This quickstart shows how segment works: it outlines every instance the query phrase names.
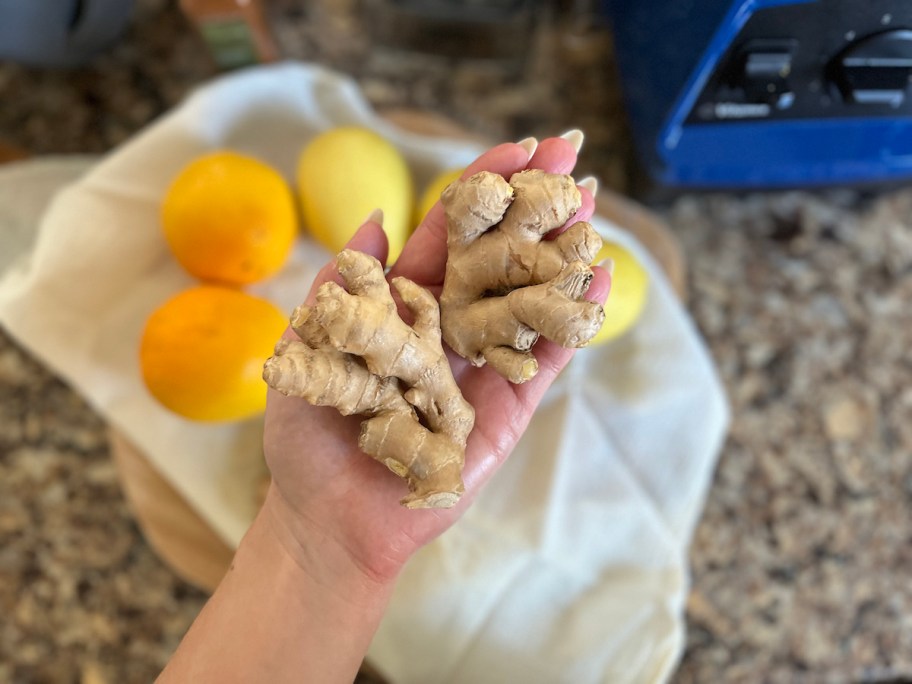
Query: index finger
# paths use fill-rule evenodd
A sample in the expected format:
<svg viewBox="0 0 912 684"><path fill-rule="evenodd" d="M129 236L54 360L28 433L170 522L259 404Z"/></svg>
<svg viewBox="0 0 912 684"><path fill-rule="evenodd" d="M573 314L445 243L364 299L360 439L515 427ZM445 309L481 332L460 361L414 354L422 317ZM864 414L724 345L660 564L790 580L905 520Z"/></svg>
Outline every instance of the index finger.
<svg viewBox="0 0 912 684"><path fill-rule="evenodd" d="M438 200L410 238L397 261L391 269L391 276L403 276L423 285L440 285L443 281L447 256L447 230L444 209ZM531 158L525 148L515 143L502 144L483 154L465 170L460 178L465 179L481 171L498 173L508 179L515 173L526 168L537 168L553 173L569 173L576 163L577 149L574 141L563 138L549 138L540 143Z"/></svg>

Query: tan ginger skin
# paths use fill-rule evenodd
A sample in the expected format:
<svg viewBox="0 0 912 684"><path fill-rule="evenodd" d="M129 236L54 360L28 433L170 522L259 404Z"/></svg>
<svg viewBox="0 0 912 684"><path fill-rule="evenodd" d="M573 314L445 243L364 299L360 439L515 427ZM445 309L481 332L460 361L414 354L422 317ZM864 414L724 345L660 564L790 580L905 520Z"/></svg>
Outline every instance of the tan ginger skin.
<svg viewBox="0 0 912 684"><path fill-rule="evenodd" d="M401 501L408 508L453 507L463 492L462 471L466 441L474 425L474 408L462 397L442 348L441 333L451 348L477 366L487 363L513 383L526 382L538 372L538 363L530 350L540 335L566 347L584 346L598 331L605 317L601 305L583 300L593 276L589 266L602 242L590 225L580 221L552 241L541 239L549 232L564 225L581 207L581 197L572 177L531 170L514 174L509 183L497 174L483 172L450 185L441 196L448 222L448 257L445 280L439 306L431 293L403 277L391 282L416 321L410 327L400 318L380 263L369 255L345 249L336 261L348 291L332 281L319 286L314 307L301 305L292 316L292 326L300 340L281 340L264 368L264 380L276 390L320 406L333 406L344 415L364 415L359 442L361 449L407 481L411 493Z"/></svg>
<svg viewBox="0 0 912 684"><path fill-rule="evenodd" d="M448 231L448 260L440 303L443 337L452 349L478 367L487 363L512 383L523 383L536 375L539 364L530 350L540 335L565 347L583 347L595 336L605 319L601 305L582 299L594 276L589 266L601 247L601 238L588 223L578 222L553 240L542 240L547 233L564 225L581 208L581 196L572 177L533 169L514 174L508 182L498 174L483 172L449 185L440 198L446 211Z"/></svg>
<svg viewBox="0 0 912 684"><path fill-rule="evenodd" d="M349 291L331 281L319 286L314 307L302 305L293 314L291 324L301 341L281 340L264 368L264 378L269 385L288 396L302 397L314 405L335 407L343 415L365 415L358 444L362 450L408 481L410 493L401 503L408 508L444 508L453 506L464 491L461 477L466 440L474 424L474 408L462 397L442 348L438 304L431 293L406 278L395 278L392 284L416 320L411 327L400 318L380 263L369 255L345 249L337 258L339 271Z"/></svg>

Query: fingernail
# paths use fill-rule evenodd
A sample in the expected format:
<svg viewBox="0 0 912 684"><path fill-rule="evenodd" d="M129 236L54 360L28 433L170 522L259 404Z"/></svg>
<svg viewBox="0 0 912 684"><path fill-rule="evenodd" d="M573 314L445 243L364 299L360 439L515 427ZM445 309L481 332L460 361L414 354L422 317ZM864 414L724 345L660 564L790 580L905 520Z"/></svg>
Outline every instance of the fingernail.
<svg viewBox="0 0 912 684"><path fill-rule="evenodd" d="M590 194L594 197L596 195L598 188L598 181L595 176L590 175L580 180L577 185L588 190Z"/></svg>
<svg viewBox="0 0 912 684"><path fill-rule="evenodd" d="M516 143L527 151L530 159L538 147L538 140L534 137L530 136Z"/></svg>
<svg viewBox="0 0 912 684"><path fill-rule="evenodd" d="M382 209L378 208L372 211L368 216L363 223L372 222L378 223L381 227L383 226L384 216Z"/></svg>
<svg viewBox="0 0 912 684"><path fill-rule="evenodd" d="M615 266L615 262L612 258L608 257L599 262L597 265L598 266L608 272L609 275L613 275Z"/></svg>
<svg viewBox="0 0 912 684"><path fill-rule="evenodd" d="M581 149L584 139L584 133L579 129L572 129L559 136L559 137L564 139L571 143L577 153Z"/></svg>

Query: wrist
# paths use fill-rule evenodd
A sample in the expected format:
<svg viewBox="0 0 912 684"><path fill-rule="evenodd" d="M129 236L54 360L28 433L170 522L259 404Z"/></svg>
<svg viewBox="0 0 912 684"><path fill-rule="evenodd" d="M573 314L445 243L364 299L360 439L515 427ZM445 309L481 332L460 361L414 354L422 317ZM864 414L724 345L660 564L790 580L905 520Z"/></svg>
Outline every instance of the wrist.
<svg viewBox="0 0 912 684"><path fill-rule="evenodd" d="M389 602L394 582L379 582L364 573L333 540L320 536L317 529L312 537L292 536L283 518L282 509L272 493L238 548L230 568L159 680L163 682L284 681L352 682Z"/></svg>
<svg viewBox="0 0 912 684"><path fill-rule="evenodd" d="M390 596L402 564L398 563L385 564L381 569L359 558L343 540L338 539L327 531L326 527L314 521L309 521L291 506L273 482L269 488L264 503L251 531L259 537L259 544L267 545L274 552L278 552L314 582L332 588L338 588L341 596L347 600L360 596Z"/></svg>

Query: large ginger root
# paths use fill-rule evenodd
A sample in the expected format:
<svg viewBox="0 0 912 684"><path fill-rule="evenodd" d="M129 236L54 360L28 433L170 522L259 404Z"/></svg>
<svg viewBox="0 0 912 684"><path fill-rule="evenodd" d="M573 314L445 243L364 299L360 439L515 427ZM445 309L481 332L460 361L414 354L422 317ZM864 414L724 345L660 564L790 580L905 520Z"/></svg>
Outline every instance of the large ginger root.
<svg viewBox="0 0 912 684"><path fill-rule="evenodd" d="M578 222L551 242L541 239L549 232L565 224L581 207L581 196L572 177L528 169L513 175L508 184L500 175L484 171L447 187L441 198L447 216L448 236L448 259L440 306L444 340L459 354L477 366L487 363L513 383L523 383L538 372L538 363L530 350L540 335L565 347L584 347L605 321L601 305L583 300L593 276L589 265L601 247L601 239L588 223Z"/></svg>
<svg viewBox="0 0 912 684"><path fill-rule="evenodd" d="M442 348L439 311L436 300L427 290L404 278L394 278L393 285L416 321L410 327L400 318L380 262L366 254L346 249L338 255L337 264L348 291L332 281L320 286L314 307L302 305L293 313L291 324L301 341L282 339L263 370L267 384L286 395L301 397L315 405L336 407L343 415L365 415L359 440L361 449L407 481L411 493L401 503L408 508L452 507L463 493L462 470L466 441L474 423L474 409L462 397Z"/></svg>

